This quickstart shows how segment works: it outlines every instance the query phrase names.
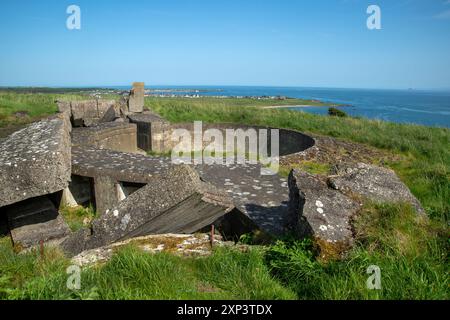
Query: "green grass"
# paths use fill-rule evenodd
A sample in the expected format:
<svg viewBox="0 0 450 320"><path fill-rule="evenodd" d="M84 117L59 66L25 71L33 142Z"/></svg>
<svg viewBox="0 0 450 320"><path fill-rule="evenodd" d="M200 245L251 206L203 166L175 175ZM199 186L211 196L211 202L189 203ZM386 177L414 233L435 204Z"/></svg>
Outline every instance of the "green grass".
<svg viewBox="0 0 450 320"><path fill-rule="evenodd" d="M153 97L147 97L146 99L147 103L153 106L178 105L183 105L188 104L195 107L207 107L211 106L236 108L243 107L258 107L281 106L300 106L304 105L311 106L328 106L331 105L320 101L304 99L297 99L291 98L282 100L266 99L260 100L249 98L223 98L209 97L191 98L169 97L165 98Z"/></svg>
<svg viewBox="0 0 450 320"><path fill-rule="evenodd" d="M448 233L439 226L433 226L419 218L411 207L403 204L394 205L378 204L369 204L365 209L356 223L357 241L355 248L351 250L347 258L341 261L319 262L311 242L281 241L271 247L267 255L267 261L274 275L289 288L296 292L300 299L341 299L345 300L366 299L402 299L448 300L449 294ZM366 283L368 276L367 269L371 264L381 268L381 290L367 290Z"/></svg>
<svg viewBox="0 0 450 320"><path fill-rule="evenodd" d="M1 240L0 249L0 299L101 299L106 300L153 299L293 299L297 296L289 289L283 287L273 278L264 262L263 251L256 249L244 253L229 249L217 248L212 256L203 258L184 258L164 253L151 255L131 246L122 249L105 265L83 269L81 276L81 288L78 292L67 289L66 284L68 277L65 271L71 262L54 249L47 249L43 258L36 252L17 255L5 244L6 240Z"/></svg>
<svg viewBox="0 0 450 320"><path fill-rule="evenodd" d="M180 257L165 253L159 254L148 254L135 247L130 246L120 249L108 263L102 265L83 269L81 276L81 290L72 292L66 288L67 275L66 268L71 264L57 249L46 248L44 258L37 251L16 255L7 239L0 239L0 299L104 299L108 300L147 299L243 299L247 300L264 299L330 299L334 300L375 299L434 299L447 300L449 296L448 230L417 215L410 205L403 204L367 204L355 222L356 244L345 259L338 261L322 261L315 250L312 241L281 240L267 247L253 247L245 252L227 248L216 248L212 256L206 257ZM366 288L367 268L372 265L380 266L382 290L370 290Z"/></svg>
<svg viewBox="0 0 450 320"><path fill-rule="evenodd" d="M88 224L97 216L92 206L85 208L80 206L74 208L66 207L60 208L59 212L61 213L64 219L69 226L71 231L75 232L87 226L85 223L86 221Z"/></svg>
<svg viewBox="0 0 450 320"><path fill-rule="evenodd" d="M57 111L57 107L55 100L59 99L64 100L80 100L86 96L75 94L19 94L15 92L7 91L0 91L0 127L15 125L24 124L55 113ZM16 116L15 113L20 113L20 116Z"/></svg>

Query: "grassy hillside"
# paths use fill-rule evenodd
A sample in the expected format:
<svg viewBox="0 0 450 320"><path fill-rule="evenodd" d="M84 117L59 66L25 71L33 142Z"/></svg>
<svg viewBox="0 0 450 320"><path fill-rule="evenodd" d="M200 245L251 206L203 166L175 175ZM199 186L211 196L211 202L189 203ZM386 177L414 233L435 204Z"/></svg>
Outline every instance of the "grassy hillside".
<svg viewBox="0 0 450 320"><path fill-rule="evenodd" d="M173 122L195 121L245 123L287 128L349 140L401 155L402 161L388 163L399 175L425 207L430 219L419 219L411 207L404 204L382 204L368 203L355 222L356 244L343 261L321 261L309 240L299 241L286 238L264 247L256 247L248 252L240 252L229 249L218 250L209 258L180 258L165 254L147 255L134 248L128 248L115 255L113 260L102 266L84 270L82 277L82 289L75 293L67 290L65 268L70 262L55 250L48 250L44 259L35 252L23 255L15 255L7 239L0 240L0 299L41 299L76 298L125 299L132 298L155 299L213 299L218 298L273 299L449 299L449 235L448 220L450 209L450 129L399 124L363 119L327 117L285 110L261 109L251 101L231 99L172 99L148 98L145 105ZM33 117L38 117L55 111L54 98L78 99L84 96L41 95L0 93L0 114L7 117L0 125L14 123L15 119L11 110L28 110ZM378 265L382 272L382 291L372 291L366 289L367 269L371 265ZM82 220L83 213L77 213L78 219ZM86 209L86 215L90 217L93 213ZM244 240L251 243L251 235Z"/></svg>

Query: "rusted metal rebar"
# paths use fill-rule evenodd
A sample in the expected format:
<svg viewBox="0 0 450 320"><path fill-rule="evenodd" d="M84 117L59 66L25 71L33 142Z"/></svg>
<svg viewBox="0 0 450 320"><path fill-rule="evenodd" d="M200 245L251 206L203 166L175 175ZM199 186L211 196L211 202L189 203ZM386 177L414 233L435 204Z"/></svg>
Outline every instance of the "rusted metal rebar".
<svg viewBox="0 0 450 320"><path fill-rule="evenodd" d="M215 229L214 225L211 225L211 229L210 242L211 248L213 248L214 244L214 239Z"/></svg>

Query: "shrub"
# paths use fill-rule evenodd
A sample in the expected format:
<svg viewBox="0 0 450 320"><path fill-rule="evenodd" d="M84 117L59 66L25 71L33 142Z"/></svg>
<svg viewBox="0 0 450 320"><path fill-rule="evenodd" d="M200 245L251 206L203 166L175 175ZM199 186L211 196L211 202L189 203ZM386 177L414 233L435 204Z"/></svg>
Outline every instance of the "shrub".
<svg viewBox="0 0 450 320"><path fill-rule="evenodd" d="M343 117L347 117L347 113L346 113L343 111L333 107L332 107L328 109L328 114L331 116Z"/></svg>

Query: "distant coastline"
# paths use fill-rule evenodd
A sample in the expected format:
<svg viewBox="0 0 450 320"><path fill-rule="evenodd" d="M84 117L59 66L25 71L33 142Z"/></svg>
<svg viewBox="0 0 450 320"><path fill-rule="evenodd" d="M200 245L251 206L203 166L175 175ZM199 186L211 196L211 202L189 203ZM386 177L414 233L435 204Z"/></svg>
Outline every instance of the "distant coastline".
<svg viewBox="0 0 450 320"><path fill-rule="evenodd" d="M317 105L301 105L295 104L297 105L283 105L265 106L261 108L264 109L275 109L294 108L306 108L325 107L349 107L350 105L329 104Z"/></svg>

